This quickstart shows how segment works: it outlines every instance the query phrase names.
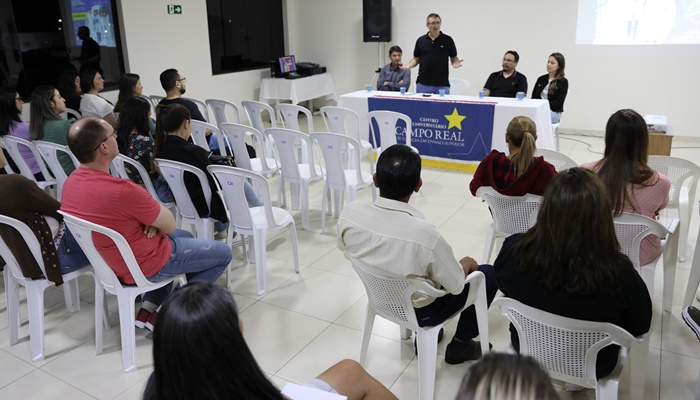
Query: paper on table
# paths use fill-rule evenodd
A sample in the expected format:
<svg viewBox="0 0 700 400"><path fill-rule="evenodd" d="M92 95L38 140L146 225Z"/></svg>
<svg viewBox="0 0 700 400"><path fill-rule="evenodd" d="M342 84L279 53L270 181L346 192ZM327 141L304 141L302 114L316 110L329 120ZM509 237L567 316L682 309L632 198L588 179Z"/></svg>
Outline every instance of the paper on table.
<svg viewBox="0 0 700 400"><path fill-rule="evenodd" d="M281 391L282 394L294 400L347 400L347 397L303 386L288 382Z"/></svg>

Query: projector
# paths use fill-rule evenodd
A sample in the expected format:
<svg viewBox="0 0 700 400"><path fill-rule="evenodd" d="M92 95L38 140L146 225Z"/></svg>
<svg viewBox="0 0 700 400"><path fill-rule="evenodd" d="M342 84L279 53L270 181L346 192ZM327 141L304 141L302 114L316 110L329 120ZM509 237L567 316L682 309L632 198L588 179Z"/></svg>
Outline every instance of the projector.
<svg viewBox="0 0 700 400"><path fill-rule="evenodd" d="M668 120L667 116L655 115L645 115L644 118L648 128L648 131L654 133L671 133L671 128L668 124Z"/></svg>

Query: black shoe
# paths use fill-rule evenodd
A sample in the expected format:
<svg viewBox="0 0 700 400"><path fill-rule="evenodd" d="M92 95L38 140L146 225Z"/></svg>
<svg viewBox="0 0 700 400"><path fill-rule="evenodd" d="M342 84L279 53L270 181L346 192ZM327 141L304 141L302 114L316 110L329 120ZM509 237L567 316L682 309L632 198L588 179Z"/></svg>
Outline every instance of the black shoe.
<svg viewBox="0 0 700 400"><path fill-rule="evenodd" d="M688 326L692 329L700 341L700 310L694 306L690 306L683 309L682 314L683 319Z"/></svg>
<svg viewBox="0 0 700 400"><path fill-rule="evenodd" d="M452 342L447 345L445 356L445 363L454 365L462 363L466 361L476 360L481 358L482 354L480 342L472 340L464 342L457 342L453 340ZM493 347L489 342L489 348Z"/></svg>
<svg viewBox="0 0 700 400"><path fill-rule="evenodd" d="M442 341L444 332L443 328L441 328L438 334L437 342L438 344ZM415 355L418 356L417 343L417 338L414 338L414 345Z"/></svg>

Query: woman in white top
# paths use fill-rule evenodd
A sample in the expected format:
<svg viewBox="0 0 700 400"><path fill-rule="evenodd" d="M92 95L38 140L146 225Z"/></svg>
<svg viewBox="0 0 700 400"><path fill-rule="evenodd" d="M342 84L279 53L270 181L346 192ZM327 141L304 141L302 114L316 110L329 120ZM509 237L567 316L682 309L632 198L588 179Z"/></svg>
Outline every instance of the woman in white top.
<svg viewBox="0 0 700 400"><path fill-rule="evenodd" d="M94 70L85 70L80 75L81 87L83 94L80 104L80 111L83 117L91 116L101 118L105 120L116 129L118 125L118 121L114 113L114 106L102 97L98 96L98 92L104 89L104 81L100 73Z"/></svg>

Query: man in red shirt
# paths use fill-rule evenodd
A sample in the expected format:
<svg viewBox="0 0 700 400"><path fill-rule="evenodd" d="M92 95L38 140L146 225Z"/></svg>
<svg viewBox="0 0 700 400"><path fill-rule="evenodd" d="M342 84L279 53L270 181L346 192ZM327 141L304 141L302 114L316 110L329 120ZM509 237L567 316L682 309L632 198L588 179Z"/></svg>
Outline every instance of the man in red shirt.
<svg viewBox="0 0 700 400"><path fill-rule="evenodd" d="M98 118L82 118L71 127L67 139L69 148L80 162L80 166L66 181L63 188L61 210L70 214L117 231L127 240L142 271L149 281L157 282L185 272L188 280L202 280L215 281L226 269L232 258L231 250L225 243L211 240L193 238L189 232L177 230L173 214L150 196L146 190L129 180L115 177L109 174L109 165L119 152L116 133L106 121ZM134 281L124 262L119 251L112 241L101 235L94 238L95 246L122 282L133 285ZM143 307L136 317L136 327L152 329L159 306L171 290L171 284L143 295Z"/></svg>

